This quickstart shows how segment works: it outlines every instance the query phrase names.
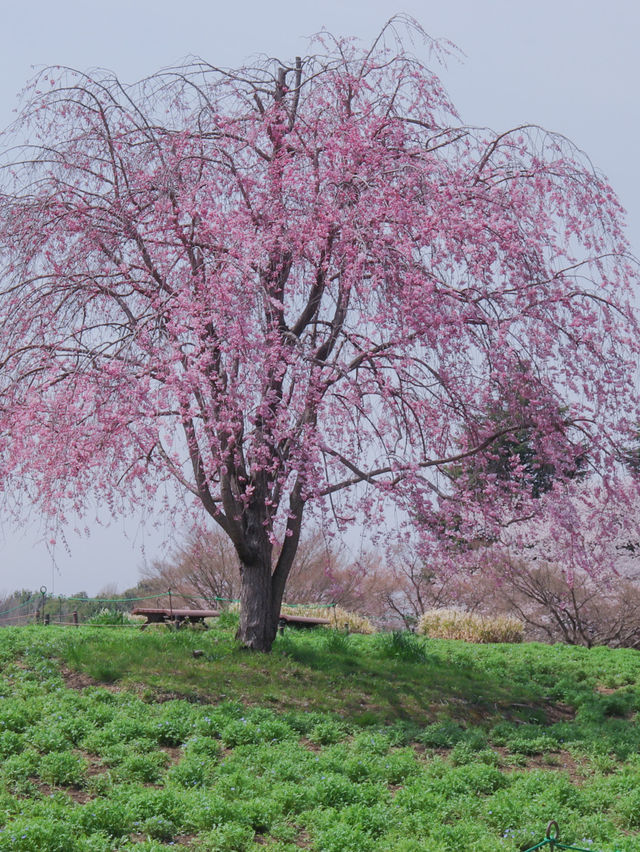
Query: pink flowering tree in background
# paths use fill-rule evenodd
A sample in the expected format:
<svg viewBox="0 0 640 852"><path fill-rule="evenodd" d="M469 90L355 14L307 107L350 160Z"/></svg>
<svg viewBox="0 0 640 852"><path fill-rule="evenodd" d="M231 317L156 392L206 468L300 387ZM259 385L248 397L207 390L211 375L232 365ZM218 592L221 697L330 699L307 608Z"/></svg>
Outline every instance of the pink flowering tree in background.
<svg viewBox="0 0 640 852"><path fill-rule="evenodd" d="M522 618L535 638L585 645L606 644L615 647L640 647L640 536L638 526L639 507L637 483L628 477L620 477L613 492L594 479L588 483L567 484L556 493L550 492L542 500L562 505L548 505L527 521L504 528L492 543L467 555L472 574L481 575L493 600L487 602Z"/></svg>
<svg viewBox="0 0 640 852"><path fill-rule="evenodd" d="M0 305L0 458L5 492L19 491L55 521L102 502L115 513L153 502L160 488L175 482L189 516L211 516L232 542L241 563L241 640L250 648L268 650L274 640L280 606L305 516L315 507L337 521L366 517L373 527L382 523L389 501L428 517L436 501L449 504L451 521L462 525L468 489L450 487L452 465L488 453L499 438L526 429L560 484L574 457L588 452L591 467L605 468L636 423L629 374L637 353L637 331L631 308L632 278L618 202L609 186L570 142L531 125L500 133L464 126L433 70L404 49L402 38L419 37L421 51L434 58L439 50L415 24L395 19L370 48L323 34L315 43L316 54L289 64L270 59L251 67L225 71L197 59L127 87L109 73L50 69L35 80L15 127L5 136L0 203L1 288ZM526 514L529 494L518 498L514 484L510 507ZM508 413L494 424L485 416L497 403ZM490 476L484 486L487 507L494 490Z"/></svg>

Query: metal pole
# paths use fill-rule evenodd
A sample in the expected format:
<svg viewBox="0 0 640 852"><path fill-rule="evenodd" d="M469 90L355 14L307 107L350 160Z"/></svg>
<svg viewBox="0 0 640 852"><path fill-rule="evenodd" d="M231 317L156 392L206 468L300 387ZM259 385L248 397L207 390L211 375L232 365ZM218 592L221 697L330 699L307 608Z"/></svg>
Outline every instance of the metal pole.
<svg viewBox="0 0 640 852"><path fill-rule="evenodd" d="M47 592L47 587L44 585L40 587L41 601L40 611L42 614L43 624L48 624L48 618L45 614L45 608Z"/></svg>

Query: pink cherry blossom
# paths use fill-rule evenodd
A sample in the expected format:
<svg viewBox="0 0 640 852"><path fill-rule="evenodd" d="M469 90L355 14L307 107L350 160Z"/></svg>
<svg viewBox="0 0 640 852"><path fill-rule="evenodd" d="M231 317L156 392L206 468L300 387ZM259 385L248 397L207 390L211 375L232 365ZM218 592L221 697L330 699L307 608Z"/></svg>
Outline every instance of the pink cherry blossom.
<svg viewBox="0 0 640 852"><path fill-rule="evenodd" d="M305 514L315 507L330 520L364 517L380 529L390 502L424 518L450 493L447 471L456 461L492 450L484 414L493 402L509 403L511 418L500 429L531 428L544 455L560 471L570 432L595 468L612 473L617 449L636 424L634 373L640 339L632 307L636 274L623 233L623 213L610 187L572 143L532 125L498 133L463 125L433 69L401 48L397 21L389 24L371 49L323 34L311 57L224 71L200 59L126 87L108 73L50 69L32 83L32 96L4 140L0 217L2 252L0 458L3 489L22 493L55 521L70 511L88 511L96 500L116 513L151 503L173 482L188 516L210 515L231 539L242 563L241 639L251 648L269 649L275 636L280 605ZM482 510L494 525L497 513L526 510L488 481ZM460 500L474 518L479 509L470 497Z"/></svg>

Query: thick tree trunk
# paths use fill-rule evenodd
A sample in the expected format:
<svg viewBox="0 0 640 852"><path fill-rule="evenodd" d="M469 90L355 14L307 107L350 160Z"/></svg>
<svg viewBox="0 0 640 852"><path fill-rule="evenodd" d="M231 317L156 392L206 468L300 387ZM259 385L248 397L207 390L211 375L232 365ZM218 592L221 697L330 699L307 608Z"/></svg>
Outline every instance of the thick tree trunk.
<svg viewBox="0 0 640 852"><path fill-rule="evenodd" d="M287 580L299 542L304 502L300 496L301 485L296 484L290 498L290 511L285 538L277 562L273 565L273 546L267 531L264 493L268 493L266 488L256 489L254 505L245 509L242 533L234 542L240 562L241 588L240 595L240 622L237 638L249 649L265 652L270 651L277 633L281 605Z"/></svg>
<svg viewBox="0 0 640 852"><path fill-rule="evenodd" d="M274 600L271 572L271 562L242 563L241 568L240 620L237 638L249 649L266 652L270 651L277 632L281 600Z"/></svg>

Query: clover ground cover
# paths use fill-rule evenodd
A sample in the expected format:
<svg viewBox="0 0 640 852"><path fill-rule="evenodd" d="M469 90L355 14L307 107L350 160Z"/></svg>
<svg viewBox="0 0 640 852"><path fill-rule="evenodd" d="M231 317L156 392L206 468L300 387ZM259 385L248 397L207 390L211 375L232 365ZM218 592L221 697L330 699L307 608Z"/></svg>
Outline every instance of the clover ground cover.
<svg viewBox="0 0 640 852"><path fill-rule="evenodd" d="M235 646L232 629L177 633L54 628L0 630L0 850L80 852L179 847L222 852L265 849L281 852L304 848L328 852L490 850L522 850L542 838L547 819L558 819L565 839L604 852L640 849L640 735L634 718L639 705L640 662L635 652L538 646L477 646L388 635L365 637L285 633L269 657L250 655ZM197 647L206 653L197 659L190 653Z"/></svg>

